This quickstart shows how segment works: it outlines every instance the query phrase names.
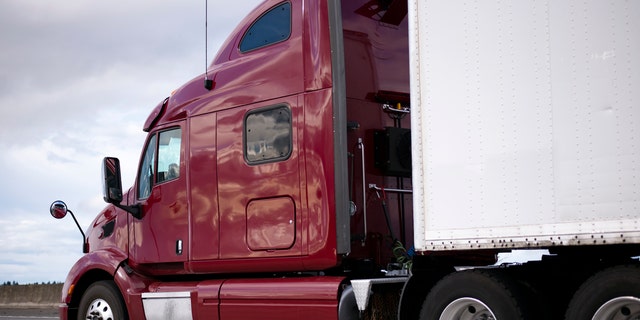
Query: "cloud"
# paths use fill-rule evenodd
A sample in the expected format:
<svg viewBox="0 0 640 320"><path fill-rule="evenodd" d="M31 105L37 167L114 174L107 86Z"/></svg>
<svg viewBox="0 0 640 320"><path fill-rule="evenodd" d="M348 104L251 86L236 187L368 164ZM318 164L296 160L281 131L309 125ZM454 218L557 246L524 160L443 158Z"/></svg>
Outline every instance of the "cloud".
<svg viewBox="0 0 640 320"><path fill-rule="evenodd" d="M204 57L204 1L149 0L131 1L122 0L104 1L71 0L60 2L33 0L8 0L0 2L0 96L3 115L0 119L0 202L3 206L0 220L0 282L15 281L22 283L49 281L63 281L70 267L81 255L81 236L70 216L58 222L49 215L48 208L53 200L63 199L85 229L105 204L102 200L100 180L100 161L105 156L120 157L123 171L123 188L133 184L139 156L146 135L141 128L151 109L183 83L203 72L207 63ZM255 7L259 0L231 3L209 1L209 59L213 58L218 47L245 14Z"/></svg>
<svg viewBox="0 0 640 320"><path fill-rule="evenodd" d="M50 119L62 120L73 115L86 117L98 108L126 109L135 108L148 111L182 83L204 71L204 5L201 1L177 2L171 0L130 2L122 0L102 2L96 1L72 0L61 3L32 0L11 0L0 5L0 39L4 46L0 53L0 104L8 114L0 120L0 124L8 130L29 129L21 137L51 129L51 124L41 122ZM246 12L249 6L224 6L225 15L213 15L209 25L213 52L217 43L222 42L231 28L227 14L238 14L233 21L239 20L241 12ZM223 9L219 3L216 8Z"/></svg>
<svg viewBox="0 0 640 320"><path fill-rule="evenodd" d="M0 245L3 251L0 261L0 270L2 270L2 282L15 281L22 283L57 281L63 281L67 272L75 261L81 256L81 248L82 238L75 225L67 223L63 224L55 223L49 219L41 219L30 212L18 209L9 210L12 216L0 218ZM73 237L61 237L61 235L73 235Z"/></svg>

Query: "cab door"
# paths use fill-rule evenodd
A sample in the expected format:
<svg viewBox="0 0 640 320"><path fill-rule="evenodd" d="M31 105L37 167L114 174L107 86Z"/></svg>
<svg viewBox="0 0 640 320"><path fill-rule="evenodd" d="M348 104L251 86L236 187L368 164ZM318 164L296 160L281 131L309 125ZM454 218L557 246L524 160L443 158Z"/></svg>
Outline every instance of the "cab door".
<svg viewBox="0 0 640 320"><path fill-rule="evenodd" d="M298 132L301 110L297 96L291 96L244 107L227 110L218 114L218 184L220 215L220 258L227 259L298 256L303 254L305 209L304 199L302 197L304 185L301 180L301 171Z"/></svg>
<svg viewBox="0 0 640 320"><path fill-rule="evenodd" d="M131 218L131 259L133 264L150 264L183 262L187 260L188 236L188 212L186 186L186 170L184 139L186 129L183 124L165 127L152 132L149 136L140 163L135 191L136 195L136 201L141 210L141 218Z"/></svg>

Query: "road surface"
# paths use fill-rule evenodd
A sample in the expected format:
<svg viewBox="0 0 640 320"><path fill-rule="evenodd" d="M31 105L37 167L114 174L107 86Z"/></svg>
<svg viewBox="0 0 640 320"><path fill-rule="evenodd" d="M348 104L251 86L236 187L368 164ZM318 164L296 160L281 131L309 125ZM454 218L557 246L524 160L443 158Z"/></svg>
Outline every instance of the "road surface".
<svg viewBox="0 0 640 320"><path fill-rule="evenodd" d="M33 320L58 319L58 311L56 307L38 308L39 307L27 308L29 307L20 308L0 307L0 320Z"/></svg>

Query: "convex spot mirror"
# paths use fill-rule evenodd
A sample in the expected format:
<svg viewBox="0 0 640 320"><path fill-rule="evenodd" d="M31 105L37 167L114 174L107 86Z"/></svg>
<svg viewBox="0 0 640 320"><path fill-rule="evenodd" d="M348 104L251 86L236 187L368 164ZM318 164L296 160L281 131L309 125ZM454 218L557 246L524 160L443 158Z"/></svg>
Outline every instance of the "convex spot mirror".
<svg viewBox="0 0 640 320"><path fill-rule="evenodd" d="M61 219L65 217L68 211L66 204L62 201L58 200L52 203L50 207L50 212L51 216L57 219Z"/></svg>

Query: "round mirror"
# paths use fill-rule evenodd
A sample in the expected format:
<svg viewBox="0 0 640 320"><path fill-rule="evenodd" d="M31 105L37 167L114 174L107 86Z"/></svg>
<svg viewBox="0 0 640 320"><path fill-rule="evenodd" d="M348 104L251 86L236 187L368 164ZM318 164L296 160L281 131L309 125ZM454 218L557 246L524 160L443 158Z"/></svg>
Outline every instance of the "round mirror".
<svg viewBox="0 0 640 320"><path fill-rule="evenodd" d="M59 200L52 203L50 209L50 213L53 217L57 219L61 219L65 217L68 211L67 208L66 204L62 201Z"/></svg>

